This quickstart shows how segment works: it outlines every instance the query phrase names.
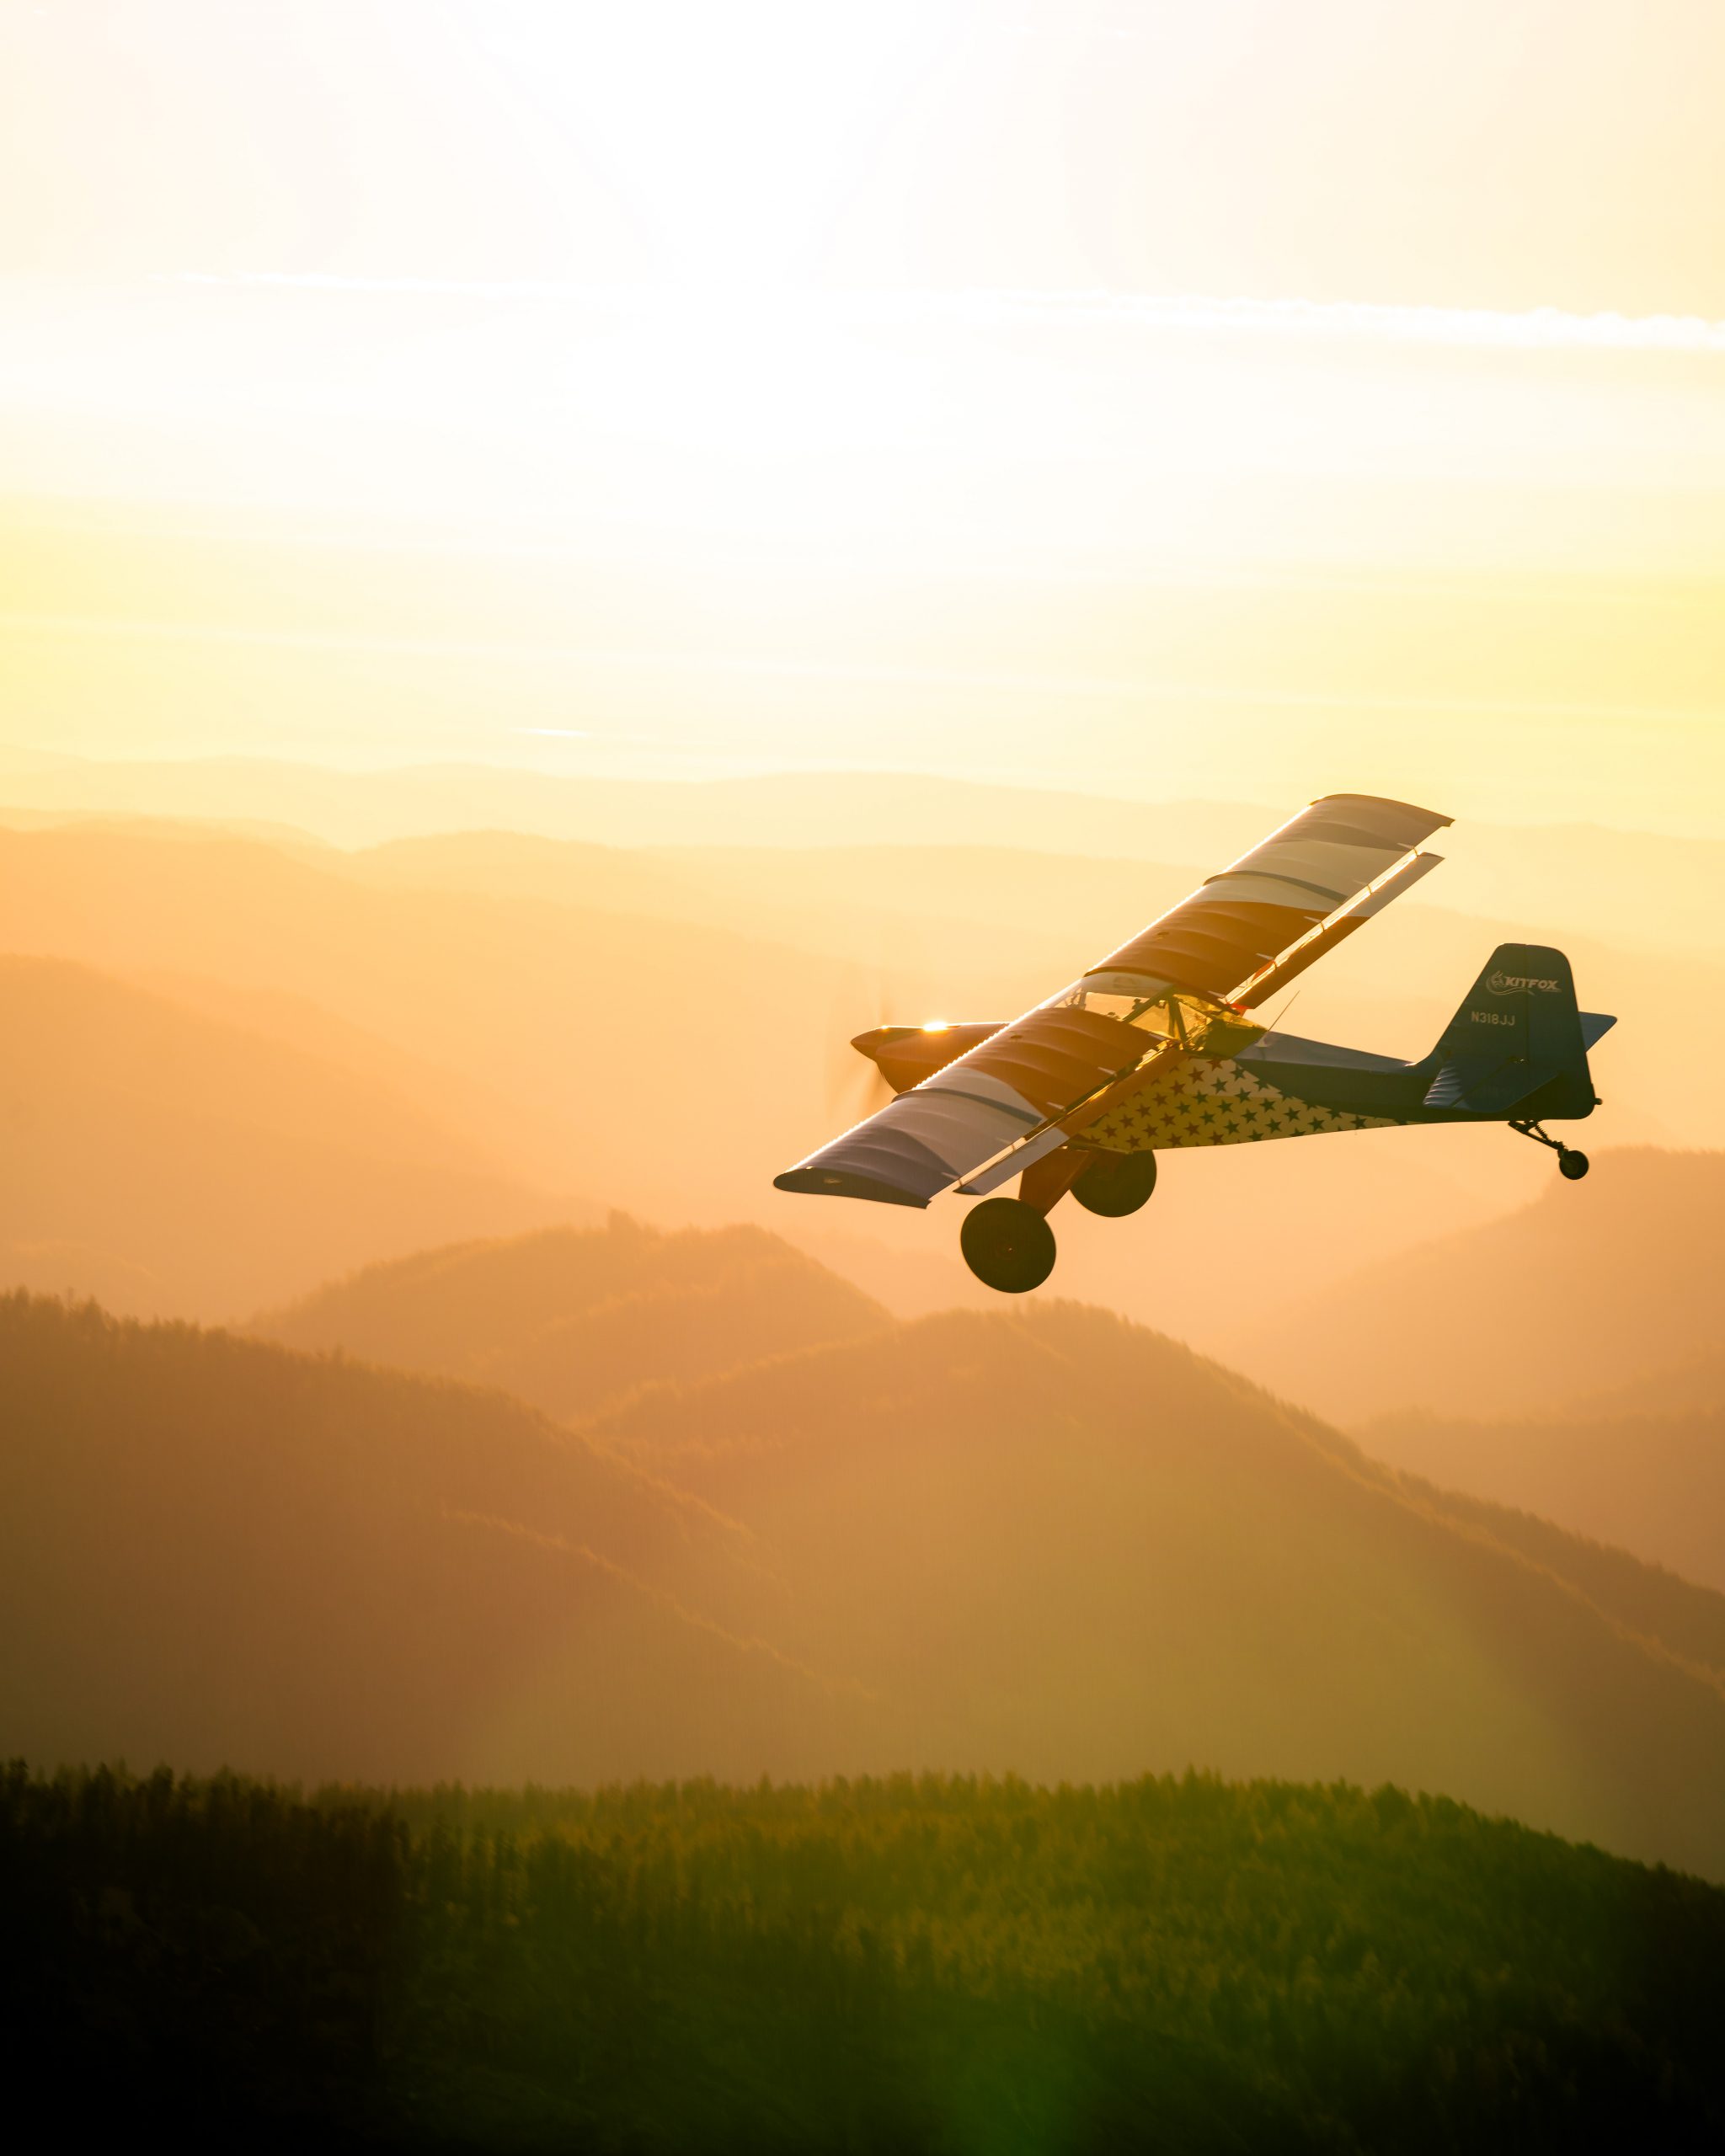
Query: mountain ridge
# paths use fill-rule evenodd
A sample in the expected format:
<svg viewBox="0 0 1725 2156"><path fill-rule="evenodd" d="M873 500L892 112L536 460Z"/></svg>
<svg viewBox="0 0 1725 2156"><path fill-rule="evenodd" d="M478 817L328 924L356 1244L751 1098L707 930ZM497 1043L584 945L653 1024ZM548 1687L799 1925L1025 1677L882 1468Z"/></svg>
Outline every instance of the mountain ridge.
<svg viewBox="0 0 1725 2156"><path fill-rule="evenodd" d="M155 1315L238 1315L340 1265L418 1245L435 1228L520 1229L579 1204L557 1201L509 1176L479 1147L383 1081L82 963L51 958L0 954L0 1012L9 1048L0 1088L0 1160L8 1197L0 1283L105 1289Z"/></svg>
<svg viewBox="0 0 1725 2156"><path fill-rule="evenodd" d="M846 1774L914 1765L1097 1780L1185 1764L1420 1786L1685 1867L1725 1873L1725 1702L1716 1682L1525 1558L1408 1502L1385 1471L1338 1460L1289 1414L1176 1343L1071 1305L1008 1314L952 1313L634 1394L567 1428L495 1391L184 1326L139 1326L19 1296L0 1301L0 1412L8 1502L0 1513L0 1623L35 1647L4 1674L0 1732L35 1757L127 1756L334 1778L603 1780L649 1776Z"/></svg>
<svg viewBox="0 0 1725 2156"><path fill-rule="evenodd" d="M812 1342L884 1330L890 1321L880 1305L768 1230L751 1225L664 1231L614 1211L601 1228L548 1227L520 1237L472 1239L370 1266L250 1322L248 1333L299 1349L337 1349L373 1363L494 1386L561 1420L638 1385L793 1352Z"/></svg>
<svg viewBox="0 0 1725 2156"><path fill-rule="evenodd" d="M1551 1182L1533 1203L1491 1222L1380 1259L1220 1344L1232 1363L1345 1425L1401 1409L1473 1417L1487 1402L1498 1418L1532 1413L1576 1394L1630 1384L1690 1359L1712 1346L1724 1269L1714 1225L1725 1207L1725 1150L1639 1148L1599 1152L1584 1183Z"/></svg>
<svg viewBox="0 0 1725 2156"><path fill-rule="evenodd" d="M1473 1495L1538 1514L1577 1534L1616 1542L1643 1557L1714 1588L1725 1589L1725 1405L1706 1411L1669 1409L1640 1415L1565 1413L1496 1421L1447 1418L1419 1412L1384 1415L1359 1428L1359 1440L1373 1453L1413 1475L1444 1476Z"/></svg>

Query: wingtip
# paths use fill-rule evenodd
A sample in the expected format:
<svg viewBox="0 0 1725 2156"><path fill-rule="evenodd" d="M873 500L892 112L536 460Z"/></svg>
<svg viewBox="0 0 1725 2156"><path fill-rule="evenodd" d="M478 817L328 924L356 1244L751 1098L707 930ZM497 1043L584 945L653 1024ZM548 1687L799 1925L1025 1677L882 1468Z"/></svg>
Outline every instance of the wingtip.
<svg viewBox="0 0 1725 2156"><path fill-rule="evenodd" d="M1452 827L1455 819L1422 805L1402 801L1392 798L1353 792L1339 792L1316 798L1310 804L1313 807L1343 803L1366 805L1430 819L1430 829L1434 830Z"/></svg>
<svg viewBox="0 0 1725 2156"><path fill-rule="evenodd" d="M788 1193L852 1198L926 1209L928 1200L879 1180L849 1172L815 1167L797 1167L775 1177L772 1187Z"/></svg>

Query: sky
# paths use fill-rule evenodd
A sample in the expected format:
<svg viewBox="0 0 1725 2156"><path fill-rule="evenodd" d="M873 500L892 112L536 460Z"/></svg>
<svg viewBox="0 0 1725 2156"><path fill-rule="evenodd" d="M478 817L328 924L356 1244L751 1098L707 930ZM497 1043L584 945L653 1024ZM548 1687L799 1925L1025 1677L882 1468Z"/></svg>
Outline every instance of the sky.
<svg viewBox="0 0 1725 2156"><path fill-rule="evenodd" d="M310 0L265 10L216 0L0 1L0 743L92 755L277 753L358 762L473 757L676 776L787 766L922 768L1166 798L1359 786L1508 816L1582 815L1725 833L1720 580L1725 574L1725 142L1711 99L1725 72L1725 12L1703 0L1473 0L1418 10L1364 0L827 4L558 5L549 0Z"/></svg>

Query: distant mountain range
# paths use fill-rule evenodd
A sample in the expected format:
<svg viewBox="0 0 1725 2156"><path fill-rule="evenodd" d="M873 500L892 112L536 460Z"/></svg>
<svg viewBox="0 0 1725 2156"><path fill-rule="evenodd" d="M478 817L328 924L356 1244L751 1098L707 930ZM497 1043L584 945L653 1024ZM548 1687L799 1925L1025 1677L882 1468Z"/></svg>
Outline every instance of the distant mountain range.
<svg viewBox="0 0 1725 2156"><path fill-rule="evenodd" d="M633 1212L677 1223L757 1218L846 1262L840 1244L862 1236L937 1271L900 1309L929 1308L942 1267L957 1270L954 1208L925 1220L883 1217L889 1209L820 1206L773 1191L772 1175L858 1113L850 1034L885 1013L963 1015L1020 1010L1092 954L1088 943L1031 947L1018 931L902 915L923 947L916 972L876 975L831 880L799 906L798 882L740 854L728 883L594 849L545 850L507 839L449 847L451 861L414 873L483 876L481 889L401 881L387 860L285 847L217 832L87 827L0 834L0 914L14 950L73 961L392 1091L539 1204L539 1219L569 1217L560 1194L599 1189ZM1062 1211L1063 1289L1206 1340L1348 1268L1362 1248L1393 1248L1488 1215L1545 1166L1511 1139L1436 1130L1171 1162L1153 1213L1125 1225ZM349 1241L296 1274L269 1251L260 1303L306 1291L334 1271L404 1248L527 1224L532 1214L483 1216L454 1207L403 1241ZM852 935L847 955L825 958L745 930L769 914L792 936ZM236 1223L223 1264L243 1276L271 1225L264 1214ZM916 889L957 899L958 872L923 862ZM237 1303L129 1303L227 1318ZM21 1274L36 1285L99 1284L93 1276ZM676 891L681 915L622 910L627 899L668 905ZM97 1054L117 1068L129 1051L91 1038ZM1250 1217L1253 1262L1237 1262L1242 1221ZM876 1293L879 1263L863 1259L857 1275Z"/></svg>
<svg viewBox="0 0 1725 2156"><path fill-rule="evenodd" d="M0 1032L7 1043L0 1082L0 1282L56 1291L94 1292L112 1306L147 1313L241 1316L327 1273L462 1230L497 1233L590 1209L521 1183L396 1083L81 966L51 959L0 957Z"/></svg>
<svg viewBox="0 0 1725 2156"><path fill-rule="evenodd" d="M893 1334L885 1308L778 1239L751 1227L663 1234L616 1214L606 1225L444 1247L371 1267L255 1321L253 1335L298 1348L343 1353L409 1370L499 1386L558 1418L581 1418L642 1385L683 1385L728 1374L766 1357ZM1357 1431L1358 1448L1315 1416L1278 1409L1315 1442L1367 1475L1389 1477L1412 1501L1492 1535L1577 1586L1603 1609L1691 1658L1725 1673L1725 1598L1685 1583L1725 1588L1725 1431L1719 1407L1686 1404L1723 1399L1715 1358L1646 1380L1647 1412L1626 1417L1616 1393L1519 1422L1444 1422L1420 1414L1385 1417ZM1002 1305L979 1287L970 1305L1002 1315ZM882 1248L881 1288L890 1293L894 1253Z"/></svg>
<svg viewBox="0 0 1725 2156"><path fill-rule="evenodd" d="M618 1223L598 1238L529 1237L499 1253L442 1253L352 1283L285 1320L346 1349L320 1355L14 1296L0 1306L0 1415L8 1502L0 1510L0 1743L39 1760L109 1755L313 1777L577 1780L710 1773L734 1779L928 1766L1092 1780L1177 1766L1430 1787L1631 1853L1725 1874L1725 1599L1539 1524L1443 1497L1373 1465L1345 1440L1163 1338L1071 1305L893 1323L765 1236L645 1237ZM496 1390L355 1363L385 1344L446 1370L551 1341L558 1396L611 1395L587 1420L563 1428ZM644 1344L673 1342L686 1378L619 1394L606 1311L644 1378L669 1369ZM766 1311L791 1309L803 1342L761 1356L745 1331L750 1278ZM561 1295L601 1321L558 1332ZM691 1321L708 1295L726 1321Z"/></svg>
<svg viewBox="0 0 1725 2156"><path fill-rule="evenodd" d="M288 827L344 846L483 832L633 848L1001 848L1103 862L1161 862L1210 874L1305 802L1161 800L985 783L917 772L794 771L694 782L564 775L486 764L431 764L362 771L269 758L184 758L158 762L91 759L0 746L0 798L23 813L207 819L264 829ZM1519 921L1541 912L1573 934L1717 953L1725 894L1725 841L1587 825L1502 825L1471 819L1461 828L1445 878L1464 910Z"/></svg>
<svg viewBox="0 0 1725 2156"><path fill-rule="evenodd" d="M1577 1533L1609 1541L1717 1589L1725 1590L1725 1394L1712 1409L1664 1413L1556 1416L1500 1421L1449 1419L1414 1413L1381 1417L1359 1429L1359 1441L1373 1455L1407 1470L1536 1514Z"/></svg>
<svg viewBox="0 0 1725 2156"><path fill-rule="evenodd" d="M887 1312L855 1287L765 1230L747 1226L663 1234L616 1214L602 1229L553 1229L533 1235L441 1248L371 1267L256 1321L252 1332L295 1348L337 1351L381 1364L496 1386L557 1418L585 1414L640 1385L696 1379L810 1346L879 1334L890 1326Z"/></svg>
<svg viewBox="0 0 1725 2156"><path fill-rule="evenodd" d="M1725 1355L1717 1350L1551 1406L1541 1413L1519 1417L1445 1417L1416 1410L1385 1413L1361 1427L1356 1434L1365 1449L1383 1460L1613 1544L1714 1588L1725 1590Z"/></svg>
<svg viewBox="0 0 1725 2156"><path fill-rule="evenodd" d="M1229 1358L1272 1388L1346 1424L1397 1412L1420 1411L1447 1420L1493 1421L1542 1414L1578 1396L1616 1388L1620 1400L1645 1385L1656 1395L1669 1376L1716 1348L1725 1273L1725 1154L1630 1149L1599 1153L1588 1181L1569 1185L1553 1176L1543 1196L1514 1213L1411 1250L1364 1262L1349 1278L1317 1290L1263 1325L1228 1338ZM1440 1464L1427 1453L1418 1465L1430 1473Z"/></svg>

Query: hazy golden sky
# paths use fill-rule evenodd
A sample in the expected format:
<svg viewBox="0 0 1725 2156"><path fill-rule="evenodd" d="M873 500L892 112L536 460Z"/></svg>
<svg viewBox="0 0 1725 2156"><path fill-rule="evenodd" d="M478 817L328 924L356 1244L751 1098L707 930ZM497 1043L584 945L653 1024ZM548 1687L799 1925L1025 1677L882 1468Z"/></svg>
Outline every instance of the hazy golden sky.
<svg viewBox="0 0 1725 2156"><path fill-rule="evenodd" d="M10 0L0 11L0 266L15 274L102 275L190 267L586 281L798 275L846 283L1083 286L1519 308L1537 306L1725 315L1725 157L1716 109L1725 66L1725 15L1712 0L1449 0L1440 7L1343 0L290 0L264 8L220 0Z"/></svg>
<svg viewBox="0 0 1725 2156"><path fill-rule="evenodd" d="M1480 796L1507 814L1580 813L1711 828L1719 773L1725 469L1725 9L1709 3L1212 0L1212 4L554 5L554 0L136 0L0 7L0 740L98 754L262 750L355 758L523 755L616 770L903 764L1137 791L1280 793L1301 780Z"/></svg>

